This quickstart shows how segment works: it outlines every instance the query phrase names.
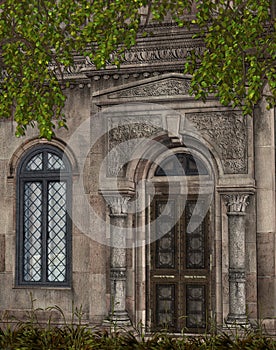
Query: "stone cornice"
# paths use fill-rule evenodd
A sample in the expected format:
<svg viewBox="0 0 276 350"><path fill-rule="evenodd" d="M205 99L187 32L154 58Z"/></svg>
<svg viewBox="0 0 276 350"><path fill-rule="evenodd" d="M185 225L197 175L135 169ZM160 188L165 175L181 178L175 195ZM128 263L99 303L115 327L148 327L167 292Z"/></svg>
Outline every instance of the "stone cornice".
<svg viewBox="0 0 276 350"><path fill-rule="evenodd" d="M183 66L187 58L190 54L192 50L201 51L204 47L202 40L192 38L196 31L187 31L187 29L180 28L172 24L167 23L162 25L152 27L153 34L143 37L138 37L136 45L130 49L122 56L122 60L120 65L120 69L113 65L107 65L105 69L97 70L92 62L87 58L77 55L75 57L73 66L63 71L65 80L85 80L89 77L98 77L93 80L98 80L102 78L107 79L111 77L115 79L120 75L127 74L134 74L138 72L145 72L147 71L151 73L156 72L183 70Z"/></svg>
<svg viewBox="0 0 276 350"><path fill-rule="evenodd" d="M138 33L137 44L126 52L122 58L120 69L113 65L107 65L105 69L98 70L89 59L83 56L76 54L74 58L74 63L72 67L66 68L61 68L63 76L63 80L75 83L88 83L91 76L97 76L96 80L100 79L108 76L115 79L118 75L148 72L152 74L155 72L183 71L183 66L187 58L192 50L200 51L204 49L203 41L199 38L192 38L196 32L195 28L188 29L179 27L175 24L171 23L162 23L160 24L152 24L147 27L149 33L147 37L143 37L142 32ZM5 76L4 69L1 73L0 82ZM53 65L50 69L54 69Z"/></svg>

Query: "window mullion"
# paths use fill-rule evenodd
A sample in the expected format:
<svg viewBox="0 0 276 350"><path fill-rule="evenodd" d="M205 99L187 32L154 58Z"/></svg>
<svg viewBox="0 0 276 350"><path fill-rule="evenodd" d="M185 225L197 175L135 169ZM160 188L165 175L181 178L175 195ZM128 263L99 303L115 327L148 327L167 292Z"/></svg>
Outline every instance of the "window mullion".
<svg viewBox="0 0 276 350"><path fill-rule="evenodd" d="M20 180L20 187L19 198L21 199L18 208L20 214L19 218L20 218L18 225L18 230L19 234L18 241L19 246L18 257L18 261L19 265L18 266L19 280L22 281L24 280L24 254L20 252L25 250L24 249L24 200L22 200L24 197L24 191L25 181L21 179Z"/></svg>
<svg viewBox="0 0 276 350"><path fill-rule="evenodd" d="M43 218L42 223L43 221L42 228L42 281L43 283L47 283L47 278L48 258L48 251L47 247L48 235L48 183L47 179L43 179L43 192L42 196L43 196L42 206L43 214Z"/></svg>

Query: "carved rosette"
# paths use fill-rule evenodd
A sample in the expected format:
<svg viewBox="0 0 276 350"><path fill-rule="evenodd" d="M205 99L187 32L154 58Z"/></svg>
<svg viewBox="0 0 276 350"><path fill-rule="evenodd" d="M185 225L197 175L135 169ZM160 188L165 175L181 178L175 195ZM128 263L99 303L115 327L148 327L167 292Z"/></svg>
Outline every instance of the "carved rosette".
<svg viewBox="0 0 276 350"><path fill-rule="evenodd" d="M216 111L212 112L187 113L186 116L188 119L202 135L211 141L215 146L219 152L220 158L222 162L223 169L226 174L247 173L247 131L246 120L240 111Z"/></svg>
<svg viewBox="0 0 276 350"><path fill-rule="evenodd" d="M115 216L126 216L128 211L128 202L130 199L130 197L128 196L122 196L118 194L118 195L105 196L105 199L109 207L110 211L110 215Z"/></svg>
<svg viewBox="0 0 276 350"><path fill-rule="evenodd" d="M249 195L247 194L230 194L224 196L226 203L227 209L228 207L228 212L233 213L244 213L247 206L249 202Z"/></svg>

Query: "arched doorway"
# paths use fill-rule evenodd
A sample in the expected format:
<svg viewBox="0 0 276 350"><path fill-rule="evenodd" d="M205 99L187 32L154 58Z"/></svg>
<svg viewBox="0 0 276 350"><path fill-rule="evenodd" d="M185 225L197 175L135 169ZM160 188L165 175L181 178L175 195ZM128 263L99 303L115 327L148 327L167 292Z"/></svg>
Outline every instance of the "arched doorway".
<svg viewBox="0 0 276 350"><path fill-rule="evenodd" d="M183 331L198 333L205 331L208 326L208 319L210 315L212 284L210 258L210 242L212 234L211 215L210 205L212 197L213 185L211 171L203 157L194 150L179 147L170 150L161 156L152 167L149 172L149 182L155 190L146 196L149 204L147 214L147 229L148 243L146 253L147 258L146 285L146 318L150 330L166 329L175 333Z"/></svg>

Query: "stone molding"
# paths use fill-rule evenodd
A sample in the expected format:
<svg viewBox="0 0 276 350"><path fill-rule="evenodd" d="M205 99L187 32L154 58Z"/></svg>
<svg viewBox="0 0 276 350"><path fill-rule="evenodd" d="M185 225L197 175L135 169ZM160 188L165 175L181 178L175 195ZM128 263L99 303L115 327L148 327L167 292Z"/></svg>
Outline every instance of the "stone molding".
<svg viewBox="0 0 276 350"><path fill-rule="evenodd" d="M245 270L243 269L236 269L230 268L229 271L229 281L232 282L239 282L244 283L246 280Z"/></svg>
<svg viewBox="0 0 276 350"><path fill-rule="evenodd" d="M249 194L237 193L235 194L230 194L224 195L224 198L226 202L226 205L228 209L228 213L245 213L246 208L249 203Z"/></svg>
<svg viewBox="0 0 276 350"><path fill-rule="evenodd" d="M126 272L125 268L124 270L111 267L110 276L110 278L115 280L122 279L126 279Z"/></svg>
<svg viewBox="0 0 276 350"><path fill-rule="evenodd" d="M158 72L163 71L169 68L179 69L183 69L185 61L192 51L200 52L204 50L204 42L199 38L193 38L197 29L187 31L185 28L181 28L175 24L171 23L159 24L147 26L151 35L144 37L138 33L137 44L125 52L121 56L120 69L113 65L108 63L105 70L97 70L95 66L88 57L84 57L80 55L75 55L73 66L66 68L62 66L62 72L64 80L79 80L83 81L96 74L99 79L108 75L108 71L112 71L111 78L117 79L116 75L124 74L126 70L134 73L140 65L142 73L146 67L150 67L149 70ZM52 69L56 69L53 65Z"/></svg>
<svg viewBox="0 0 276 350"><path fill-rule="evenodd" d="M213 142L217 148L222 162L223 169L226 174L247 173L247 129L246 120L240 111L215 111L211 112L205 112L185 113L188 119L202 135Z"/></svg>

